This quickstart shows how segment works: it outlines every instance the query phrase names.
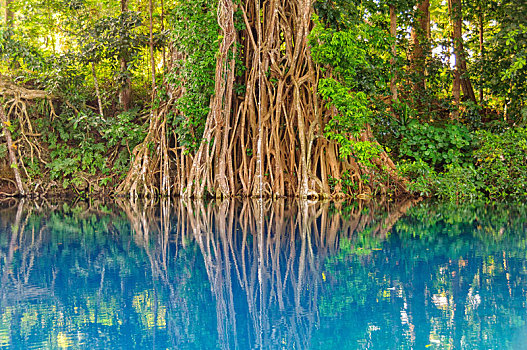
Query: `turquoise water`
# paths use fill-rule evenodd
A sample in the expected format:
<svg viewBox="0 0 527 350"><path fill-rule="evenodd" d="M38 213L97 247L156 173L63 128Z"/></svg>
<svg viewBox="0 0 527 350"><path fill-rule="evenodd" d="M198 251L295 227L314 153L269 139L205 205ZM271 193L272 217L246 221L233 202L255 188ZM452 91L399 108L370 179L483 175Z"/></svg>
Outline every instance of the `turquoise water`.
<svg viewBox="0 0 527 350"><path fill-rule="evenodd" d="M291 202L174 202L164 202L148 207L123 201L110 203L97 202L57 203L13 201L0 202L0 348L17 349L367 349L527 349L527 208L522 205L437 205L409 202L386 205L360 202L344 205Z"/></svg>

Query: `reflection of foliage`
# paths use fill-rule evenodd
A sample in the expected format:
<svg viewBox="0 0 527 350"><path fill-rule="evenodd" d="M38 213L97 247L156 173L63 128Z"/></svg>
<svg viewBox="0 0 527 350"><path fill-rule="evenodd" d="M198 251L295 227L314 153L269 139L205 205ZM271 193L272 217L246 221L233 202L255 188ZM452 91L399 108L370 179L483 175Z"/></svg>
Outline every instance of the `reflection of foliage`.
<svg viewBox="0 0 527 350"><path fill-rule="evenodd" d="M467 203L463 205L457 205L450 203L432 204L425 202L412 208L405 219L398 222L395 228L402 240L417 238L432 249L441 241L458 238L458 244L465 246L459 242L474 245L479 245L491 254L502 249L506 248L509 253L521 257L527 256L524 252L527 247L527 239L517 234L525 231L527 224L527 207L520 205L511 205L503 203L488 205L478 202ZM468 250L472 247L464 247Z"/></svg>
<svg viewBox="0 0 527 350"><path fill-rule="evenodd" d="M34 213L29 216L24 230L20 232L19 244L16 248L12 265L13 280L2 284L2 294L7 303L0 306L0 334L6 334L8 338L0 338L0 344L9 345L10 339L19 339L23 348L29 348L32 343L47 348L57 348L66 346L108 349L128 346L132 348L148 348L155 341L161 344L169 344L168 328L176 322L188 323L186 329L190 332L187 344L194 343L192 334L198 334L205 321L211 323L204 328L215 330L215 319L202 317L203 305L211 305L210 287L205 282L204 270L198 266L201 261L195 258L196 247L193 243L188 248L188 253L180 251L177 258L178 263L168 270L169 275L178 280L176 295L171 297L149 274L151 270L148 253L142 246L134 243L138 239L124 213L115 214L115 208L78 203L74 205L65 204L48 214ZM0 242L0 255L8 256L11 239L4 235ZM176 304L167 302L173 298L187 300L183 309L178 308ZM212 332L203 348L213 347L216 341ZM22 287L24 292L20 296L15 290ZM7 266L2 262L0 266L4 272ZM32 267L28 262L32 258L35 262ZM183 272L186 278L177 277ZM39 303L31 302L38 297ZM34 253L30 259L24 257Z"/></svg>
<svg viewBox="0 0 527 350"><path fill-rule="evenodd" d="M430 204L426 202L414 206L396 223L388 241L382 242L382 251L371 251L368 256L353 247L360 247L364 239L357 235L357 241L342 242L339 252L333 257L328 257L324 265L324 287L319 304L322 324L331 322L334 336L330 340L319 338L324 336L323 329L314 336L314 343L333 348L341 347L362 348L366 343L378 348L421 348L430 347L436 349L460 347L460 339L464 338L467 345L488 348L517 348L512 334L526 323L523 296L527 281L523 277L526 273L524 262L527 255L527 239L523 234L527 228L527 206L521 205L470 203L460 206L449 203ZM335 329L334 317L339 320Z"/></svg>
<svg viewBox="0 0 527 350"><path fill-rule="evenodd" d="M287 348L457 348L462 337L469 345L478 344L485 348L515 348L511 332L526 324L525 307L527 239L522 236L526 230L527 208L522 205L472 203L465 205L419 203L408 210L406 216L397 220L404 211L399 207L382 208L363 202L354 205L289 203L247 204L232 206L227 203L193 203L142 209L133 204L122 204L122 211L110 205L81 202L54 207L36 208L14 220L0 210L0 271L2 275L0 314L0 346L41 347L144 348L153 346L165 348L272 347L279 341Z"/></svg>

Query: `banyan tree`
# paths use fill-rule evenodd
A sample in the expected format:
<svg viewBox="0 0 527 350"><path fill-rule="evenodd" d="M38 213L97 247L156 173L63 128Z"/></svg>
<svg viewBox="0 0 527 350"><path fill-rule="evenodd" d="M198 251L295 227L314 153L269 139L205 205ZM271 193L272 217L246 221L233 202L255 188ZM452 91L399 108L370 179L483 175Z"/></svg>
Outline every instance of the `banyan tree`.
<svg viewBox="0 0 527 350"><path fill-rule="evenodd" d="M132 196L177 195L188 197L224 197L243 196L322 198L344 195L342 185L343 175L357 196L385 192L389 189L399 193L405 191L404 182L397 176L394 165L385 152L379 153L368 166L357 161L353 154L342 157L339 151L339 144L325 136L326 124L338 111L328 106L318 93L318 84L323 74L329 74L313 61L308 38L313 27L314 0L218 0L217 15L221 41L216 55L215 86L201 142L196 149L190 150L180 143L177 136L167 124L167 116L177 108L175 103L184 90L180 85L164 82L169 97L152 112L148 134L144 142L134 149L134 161L118 192ZM169 69L178 69L176 62L186 55L172 47L168 64ZM367 125L358 139L376 143ZM242 94L234 89L236 83L241 83L246 87ZM241 61L245 67L242 74L237 74L237 66Z"/></svg>

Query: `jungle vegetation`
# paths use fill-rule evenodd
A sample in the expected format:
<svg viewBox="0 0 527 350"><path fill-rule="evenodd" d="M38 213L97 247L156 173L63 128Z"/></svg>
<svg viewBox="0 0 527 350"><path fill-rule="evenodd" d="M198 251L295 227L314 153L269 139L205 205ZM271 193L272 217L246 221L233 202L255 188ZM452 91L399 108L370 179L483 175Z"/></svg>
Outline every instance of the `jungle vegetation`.
<svg viewBox="0 0 527 350"><path fill-rule="evenodd" d="M410 192L453 200L480 198L516 198L527 195L527 15L527 2L508 0L285 0L118 0L3 0L1 9L0 50L0 115L3 130L0 139L0 191L5 195L49 194L66 191L80 195L107 193L154 198L158 196L211 197L291 196L305 198L396 196Z"/></svg>

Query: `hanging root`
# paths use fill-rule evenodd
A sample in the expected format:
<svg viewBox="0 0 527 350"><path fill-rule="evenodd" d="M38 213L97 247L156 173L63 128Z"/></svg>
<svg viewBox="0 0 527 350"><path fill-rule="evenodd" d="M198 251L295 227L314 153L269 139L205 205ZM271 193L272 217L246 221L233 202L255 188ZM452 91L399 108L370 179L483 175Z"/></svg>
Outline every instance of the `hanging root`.
<svg viewBox="0 0 527 350"><path fill-rule="evenodd" d="M19 169L19 163L15 155L14 146L12 139L11 132L9 127L10 123L8 119L2 106L0 106L0 122L2 125L2 129L4 134L6 138L8 151L9 155L9 162L10 166L13 171L15 179L16 186L19 194L23 196L26 194L26 190L22 182L22 181Z"/></svg>
<svg viewBox="0 0 527 350"><path fill-rule="evenodd" d="M172 101L168 102L154 111L150 120L150 124L148 132L143 142L136 146L132 152L133 161L130 169L126 177L116 190L117 194L128 195L132 198L137 198L140 194L147 198L153 198L158 195L166 196L170 196L171 187L170 182L168 152L168 146L166 128L166 120L167 106L171 105Z"/></svg>
<svg viewBox="0 0 527 350"><path fill-rule="evenodd" d="M122 193L154 195L159 187L162 195L167 193L166 181L171 178L173 193L188 197L202 197L207 195L215 197L279 197L286 196L315 199L351 195L346 190L353 187L356 195L370 196L379 191L364 182L364 175L374 172L355 162L353 157L339 158L339 145L326 138L323 132L334 111L328 109L318 95L318 83L322 73L312 60L308 40L312 26L312 0L267 1L261 0L246 0L239 3L232 0L218 0L218 22L221 28L222 39L217 56L215 76L215 93L212 98L201 144L193 155L177 145L176 135L169 141L177 146L168 149L165 129L163 134L164 114L160 112L152 119L148 138L134 152L134 162L127 177L118 190ZM375 173L388 172L386 186L393 186L404 193L404 183L398 178L393 164L383 152L378 159L374 159ZM234 12L240 12L246 29L236 31ZM237 77L236 62L243 62L245 69L242 77ZM244 85L246 90L238 96L234 90L235 84ZM366 136L369 141L375 142L370 132ZM169 176L170 163L176 171ZM345 177L347 189L342 185ZM172 157L169 164L168 151ZM182 58L174 54L176 60ZM167 111L174 106L167 106Z"/></svg>
<svg viewBox="0 0 527 350"><path fill-rule="evenodd" d="M51 113L55 116L53 108L52 101L55 97L42 90L36 90L28 89L5 81L0 78L0 96L12 96L13 98L6 103L6 110L4 110L4 106L0 106L0 115L2 124L3 132L6 136L9 152L10 164L15 176L18 194L23 196L27 194L28 190L22 180L20 169L24 171L25 176L31 183L31 180L23 160L27 156L32 164L37 160L42 164L47 164L42 155L42 151L38 141L38 137L42 136L34 131L27 109L27 101L39 99L44 99L48 101L51 107ZM9 126L12 120L18 120L20 139L13 143Z"/></svg>
<svg viewBox="0 0 527 350"><path fill-rule="evenodd" d="M218 0L218 22L221 28L223 36L216 62L215 83L215 94L211 101L210 110L205 128L203 139L195 157L184 194L188 197L203 197L207 188L208 194L218 197L229 197L233 195L230 181L234 176L232 165L231 142L232 120L231 111L233 99L233 90L235 75L235 46L237 41L236 30L234 24L234 5L232 0Z"/></svg>

